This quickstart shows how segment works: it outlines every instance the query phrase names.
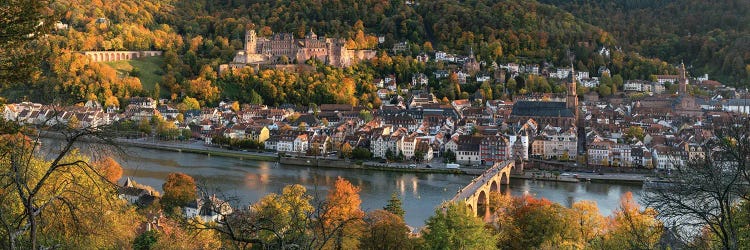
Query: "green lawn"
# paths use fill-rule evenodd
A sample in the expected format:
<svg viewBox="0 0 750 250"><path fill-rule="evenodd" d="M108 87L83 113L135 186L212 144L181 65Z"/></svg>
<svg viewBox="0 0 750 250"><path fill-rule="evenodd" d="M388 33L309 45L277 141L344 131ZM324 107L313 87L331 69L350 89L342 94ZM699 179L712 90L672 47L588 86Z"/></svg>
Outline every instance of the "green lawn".
<svg viewBox="0 0 750 250"><path fill-rule="evenodd" d="M149 92L153 92L155 84L161 81L163 73L162 69L163 61L163 57L146 57L133 60L127 60L111 62L107 62L105 63L118 71L118 75L122 76L129 75L135 67L139 73L138 79L139 78L144 89ZM164 86L161 86L161 93L164 93Z"/></svg>

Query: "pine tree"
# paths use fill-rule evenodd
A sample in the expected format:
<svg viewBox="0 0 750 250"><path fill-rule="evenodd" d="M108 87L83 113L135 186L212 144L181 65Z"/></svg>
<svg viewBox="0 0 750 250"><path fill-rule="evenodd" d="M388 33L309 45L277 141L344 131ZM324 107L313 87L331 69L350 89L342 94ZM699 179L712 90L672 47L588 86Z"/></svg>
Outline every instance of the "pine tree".
<svg viewBox="0 0 750 250"><path fill-rule="evenodd" d="M402 207L402 202L398 196L396 192L394 192L391 197L384 209L385 210L402 218L403 219L405 215L405 211Z"/></svg>

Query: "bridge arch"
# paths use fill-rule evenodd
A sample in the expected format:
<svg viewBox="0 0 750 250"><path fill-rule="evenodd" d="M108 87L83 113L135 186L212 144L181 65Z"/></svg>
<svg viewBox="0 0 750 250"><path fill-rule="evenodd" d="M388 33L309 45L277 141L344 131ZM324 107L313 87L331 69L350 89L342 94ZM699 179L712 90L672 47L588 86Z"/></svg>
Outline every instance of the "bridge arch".
<svg viewBox="0 0 750 250"><path fill-rule="evenodd" d="M478 216L489 220L490 212L490 193L495 192L502 193L502 185L507 185L509 182L510 172L516 162L510 161L496 163L490 168L486 170L479 176L474 179L465 187L459 190L451 201L455 202L464 201L470 210Z"/></svg>
<svg viewBox="0 0 750 250"><path fill-rule="evenodd" d="M480 191L480 192L478 196L477 203L477 216L480 217L484 217L488 211L489 209L489 196L485 191L485 190Z"/></svg>

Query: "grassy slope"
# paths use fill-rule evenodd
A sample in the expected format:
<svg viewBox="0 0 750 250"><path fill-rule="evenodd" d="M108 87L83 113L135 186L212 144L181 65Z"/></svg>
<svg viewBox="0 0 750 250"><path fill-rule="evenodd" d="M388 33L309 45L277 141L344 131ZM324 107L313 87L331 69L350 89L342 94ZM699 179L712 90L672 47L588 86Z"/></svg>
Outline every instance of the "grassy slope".
<svg viewBox="0 0 750 250"><path fill-rule="evenodd" d="M163 74L162 69L163 61L163 57L146 57L134 60L127 60L111 62L106 62L106 64L114 68L121 75L129 74L135 67L140 73L139 78L145 91L153 92L156 83L160 82Z"/></svg>

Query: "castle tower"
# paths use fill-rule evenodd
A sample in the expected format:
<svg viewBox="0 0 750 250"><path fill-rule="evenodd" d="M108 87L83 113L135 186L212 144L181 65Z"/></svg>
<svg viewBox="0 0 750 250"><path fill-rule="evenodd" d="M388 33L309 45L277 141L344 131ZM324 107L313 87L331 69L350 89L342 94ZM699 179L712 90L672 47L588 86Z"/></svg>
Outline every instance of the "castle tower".
<svg viewBox="0 0 750 250"><path fill-rule="evenodd" d="M255 31L251 29L250 29L246 31L245 42L245 47L244 47L246 55L252 54L256 54L257 52L257 36Z"/></svg>
<svg viewBox="0 0 750 250"><path fill-rule="evenodd" d="M686 71L684 63L681 63L681 66L679 70L679 80L678 78L679 84L679 94L681 95L685 95L688 93L687 88L688 80L686 75Z"/></svg>

